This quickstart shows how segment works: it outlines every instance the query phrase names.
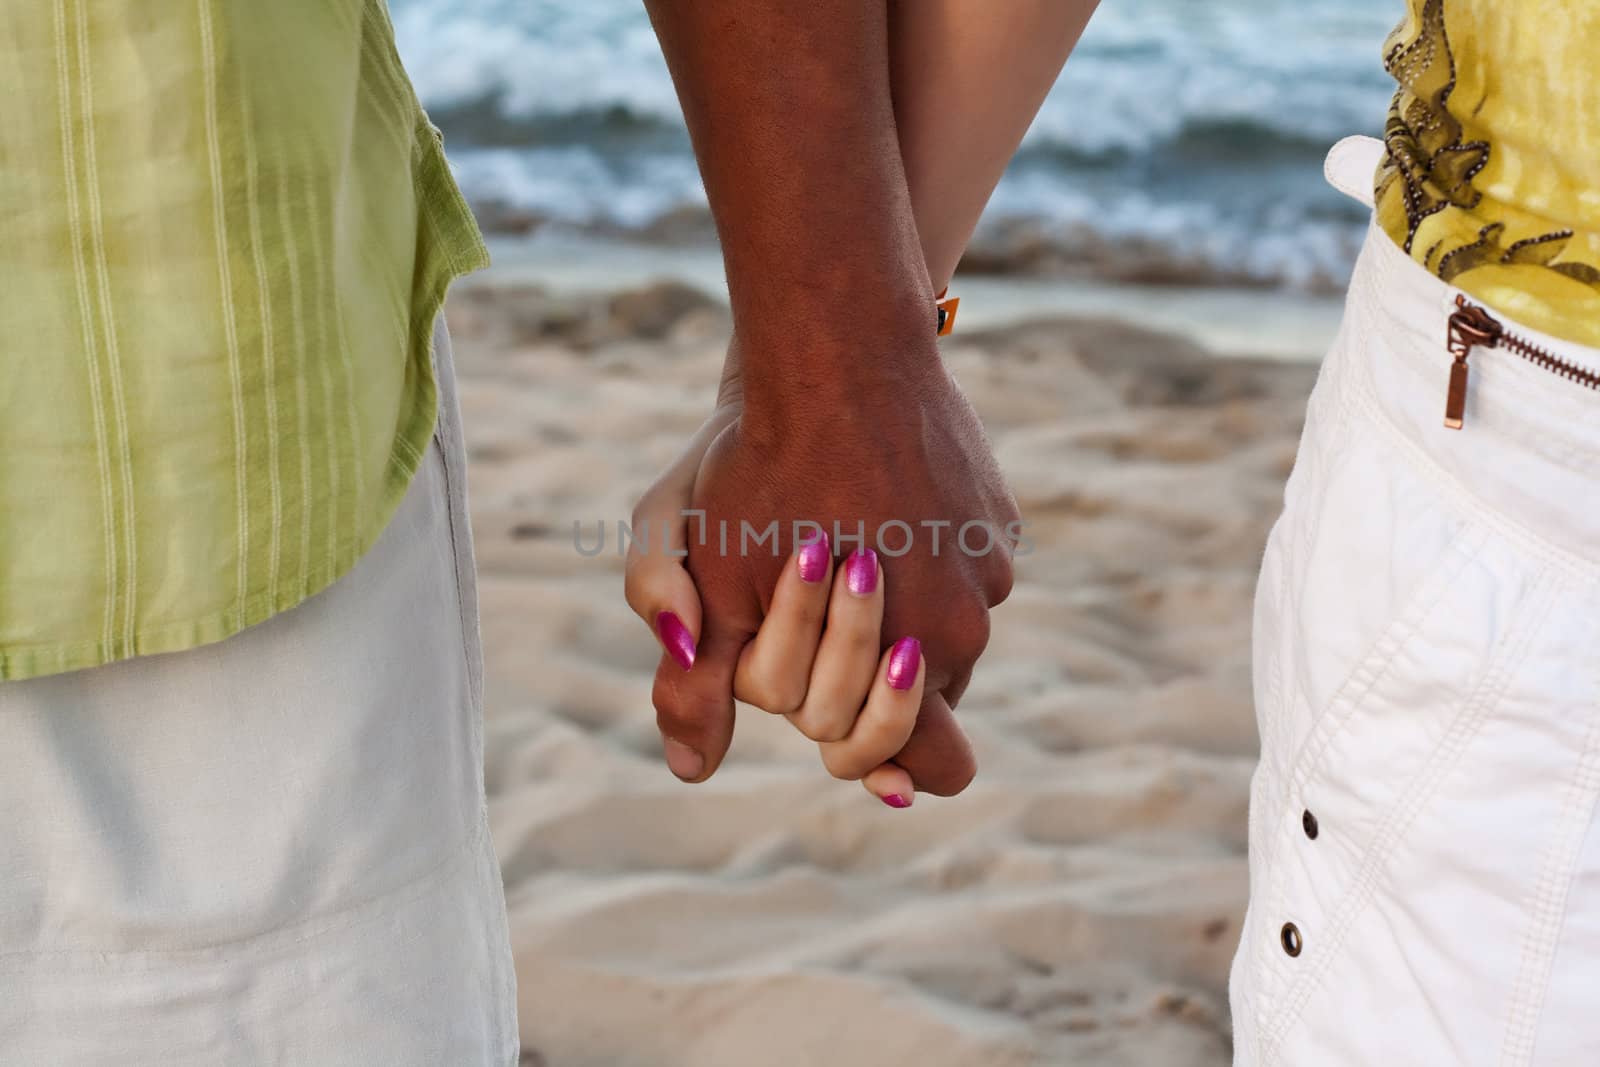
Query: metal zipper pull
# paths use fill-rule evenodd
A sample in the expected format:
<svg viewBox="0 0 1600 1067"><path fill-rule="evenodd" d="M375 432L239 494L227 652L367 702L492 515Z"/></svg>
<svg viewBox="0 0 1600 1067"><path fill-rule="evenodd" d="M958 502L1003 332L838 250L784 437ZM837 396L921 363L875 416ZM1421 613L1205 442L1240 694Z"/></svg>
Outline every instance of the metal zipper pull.
<svg viewBox="0 0 1600 1067"><path fill-rule="evenodd" d="M1455 359L1451 367L1444 424L1447 429L1459 430L1463 428L1469 372L1469 366L1465 354L1459 354Z"/></svg>
<svg viewBox="0 0 1600 1067"><path fill-rule="evenodd" d="M1481 307L1470 303L1460 294L1456 298L1457 310L1451 314L1448 321L1447 340L1448 349L1454 358L1451 366L1444 424L1447 429L1459 430L1463 427L1467 396L1469 373L1468 356L1475 346L1496 347L1503 331L1502 325Z"/></svg>

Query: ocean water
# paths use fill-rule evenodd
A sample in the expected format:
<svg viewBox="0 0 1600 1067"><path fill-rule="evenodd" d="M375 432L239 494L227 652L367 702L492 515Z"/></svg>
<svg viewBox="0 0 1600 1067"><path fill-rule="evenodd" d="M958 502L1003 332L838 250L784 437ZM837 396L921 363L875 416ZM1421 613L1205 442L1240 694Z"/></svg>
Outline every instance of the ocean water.
<svg viewBox="0 0 1600 1067"><path fill-rule="evenodd" d="M1069 267L1112 263L1135 274L1308 289L1330 288L1345 279L1364 224L1363 210L1324 185L1320 163L1329 144L1348 133L1380 133L1392 87L1379 62L1382 39L1402 14L1400 0L1104 0L992 202L981 237L1022 230L1041 236ZM486 220L512 213L578 231L644 231L662 219L703 213L705 201L670 81L639 0L390 0L401 51L426 106L442 128L464 189Z"/></svg>

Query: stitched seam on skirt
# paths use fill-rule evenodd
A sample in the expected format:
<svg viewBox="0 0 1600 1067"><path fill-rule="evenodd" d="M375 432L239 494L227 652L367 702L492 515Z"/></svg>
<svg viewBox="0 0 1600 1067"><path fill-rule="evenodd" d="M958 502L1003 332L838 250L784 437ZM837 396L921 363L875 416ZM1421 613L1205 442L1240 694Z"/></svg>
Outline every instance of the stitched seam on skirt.
<svg viewBox="0 0 1600 1067"><path fill-rule="evenodd" d="M462 489L459 510L455 491L457 479L452 477L450 467L451 450L446 440L460 444L461 455L465 457L465 446L459 421L459 403L456 398L454 360L450 360L448 390L446 381L439 371L439 339L442 331L449 344L447 328L440 318L430 336L430 355L438 388L438 412L435 424L434 442L439 454L444 480L448 520L462 645L462 656L471 700L476 713L481 716L483 703L481 636L477 633L478 619L467 611L466 582L476 582L475 563L463 546L468 542L459 525L469 522L464 465L459 479ZM482 807L487 818L487 798Z"/></svg>
<svg viewBox="0 0 1600 1067"><path fill-rule="evenodd" d="M1387 676L1397 657L1426 622L1462 571L1479 556L1486 540L1480 533L1469 530L1448 546L1455 558L1433 568L1409 600L1363 655L1316 720L1310 734L1290 764L1286 790L1281 802L1288 803L1303 793L1315 773L1320 771L1327 747L1342 730L1352 713Z"/></svg>
<svg viewBox="0 0 1600 1067"><path fill-rule="evenodd" d="M1577 878L1576 864L1600 799L1600 706L1591 715L1582 753L1566 790L1557 830L1544 858L1528 909L1532 917L1524 942L1518 975L1512 991L1511 1008L1501 1058L1503 1067L1526 1067L1532 1061L1550 975L1554 965L1560 934L1565 924L1572 883ZM1600 655L1596 656L1593 693L1600 695Z"/></svg>
<svg viewBox="0 0 1600 1067"><path fill-rule="evenodd" d="M1257 773L1265 778L1250 808L1259 849L1265 850L1269 837L1276 837L1293 798L1299 753L1291 750L1287 762L1274 759L1274 754L1293 745L1280 743L1286 716L1284 674L1290 657L1281 646L1273 655L1262 722L1261 753ZM1299 500L1314 501L1353 416L1351 407L1338 402L1336 383L1320 381L1308 408L1308 425L1300 443L1296 463L1301 481ZM1297 547L1309 544L1318 509L1308 503L1282 520L1283 541L1276 545L1276 610L1279 625L1293 616L1291 606ZM1271 976L1268 986L1282 983L1280 963L1272 948L1251 953L1250 969L1259 977ZM1273 877L1272 869L1263 873L1261 901L1281 901L1285 895L1281 877ZM1343 327L1321 372L1326 376L1329 364L1347 342ZM1253 1006L1257 1019L1251 1036L1255 1038L1256 1056L1260 1060L1261 1007ZM1369 648L1359 662L1369 662L1375 653ZM1244 943L1250 945L1253 928L1244 931ZM1264 903L1256 912L1272 908ZM1405 616L1401 613L1391 626Z"/></svg>
<svg viewBox="0 0 1600 1067"><path fill-rule="evenodd" d="M1556 581L1550 573L1541 574L1497 645L1489 667L1465 701L1426 763L1380 825L1351 882L1319 936L1308 945L1301 959L1306 965L1279 1002L1278 1011L1263 1034L1262 1045L1269 1061L1291 1027L1297 1022L1310 996L1335 958L1355 922L1364 911L1387 868L1388 857L1403 843L1405 833L1433 796L1446 771L1455 766L1512 681L1514 671L1531 647L1555 599Z"/></svg>
<svg viewBox="0 0 1600 1067"><path fill-rule="evenodd" d="M1373 689L1383 682L1400 651L1428 618L1455 578L1480 552L1484 541L1481 537L1471 541L1458 540L1450 545L1458 558L1451 564L1442 564L1425 579L1408 604L1362 657L1359 666L1353 670L1316 721L1311 734L1290 761L1272 799L1275 805L1267 824L1277 829L1288 818L1296 797L1304 795L1312 775L1310 767L1320 768L1327 746ZM1289 905L1281 866L1275 865L1266 885L1265 898L1272 913L1283 913ZM1271 948L1262 948L1271 969L1276 971L1278 961ZM1257 1020L1258 1036L1271 1030L1266 1020ZM1265 1063L1266 1049L1265 1038L1258 1038L1262 1043L1258 1054ZM1366 674L1358 690L1351 689Z"/></svg>
<svg viewBox="0 0 1600 1067"><path fill-rule="evenodd" d="M464 857L470 857L488 838L487 823L480 817L472 831L436 865L399 886L370 898L345 905L338 909L241 938L176 949L103 950L88 948L21 950L0 953L0 975L26 970L30 965L44 961L81 962L83 970L103 970L107 964L145 961L238 964L237 951L247 948L265 955L297 947L328 934L344 932L383 918L395 908L422 898L454 874Z"/></svg>
<svg viewBox="0 0 1600 1067"><path fill-rule="evenodd" d="M458 625L461 640L463 669L466 673L470 698L477 707L478 695L474 690L472 656L468 638L468 621L465 596L463 586L464 581L461 542L457 527L456 505L453 480L449 470L450 462L444 441L436 432L435 445L438 453L444 488L447 524L451 543L451 561L458 611Z"/></svg>

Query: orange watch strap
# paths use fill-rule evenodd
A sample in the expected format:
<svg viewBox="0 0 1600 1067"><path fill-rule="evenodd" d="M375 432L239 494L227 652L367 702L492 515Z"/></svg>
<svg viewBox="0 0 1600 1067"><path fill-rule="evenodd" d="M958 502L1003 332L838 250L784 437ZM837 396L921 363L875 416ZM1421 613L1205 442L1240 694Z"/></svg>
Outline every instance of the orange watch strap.
<svg viewBox="0 0 1600 1067"><path fill-rule="evenodd" d="M937 336L943 337L952 333L960 301L960 297L949 297L947 287L936 296L937 322Z"/></svg>

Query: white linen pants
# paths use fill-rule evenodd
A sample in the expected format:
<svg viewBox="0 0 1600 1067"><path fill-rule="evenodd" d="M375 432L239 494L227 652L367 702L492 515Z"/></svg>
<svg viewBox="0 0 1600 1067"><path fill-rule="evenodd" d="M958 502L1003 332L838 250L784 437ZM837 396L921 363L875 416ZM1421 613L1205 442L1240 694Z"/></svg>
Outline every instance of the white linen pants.
<svg viewBox="0 0 1600 1067"><path fill-rule="evenodd" d="M18 1067L225 1067L274 1064L313 1067L508 1067L516 1062L515 985L499 871L488 834L482 774L481 685L473 563L465 508L463 451L443 319L435 336L442 398L440 430L395 518L369 553L340 582L293 609L213 646L0 686L0 1066Z"/></svg>
<svg viewBox="0 0 1600 1067"><path fill-rule="evenodd" d="M1445 328L1455 293L1373 229L1354 274L1342 329L1319 375L1282 516L1269 541L1255 609L1255 692L1262 750L1250 807L1250 905L1230 982L1237 1066L1248 1067L1590 1067L1600 1060L1600 394L1499 349L1475 349L1464 428L1443 426L1450 363ZM1368 202L1379 146L1364 137L1340 142L1328 160L1333 183ZM1600 352L1540 335L1498 315L1505 326L1584 368L1600 368Z"/></svg>

